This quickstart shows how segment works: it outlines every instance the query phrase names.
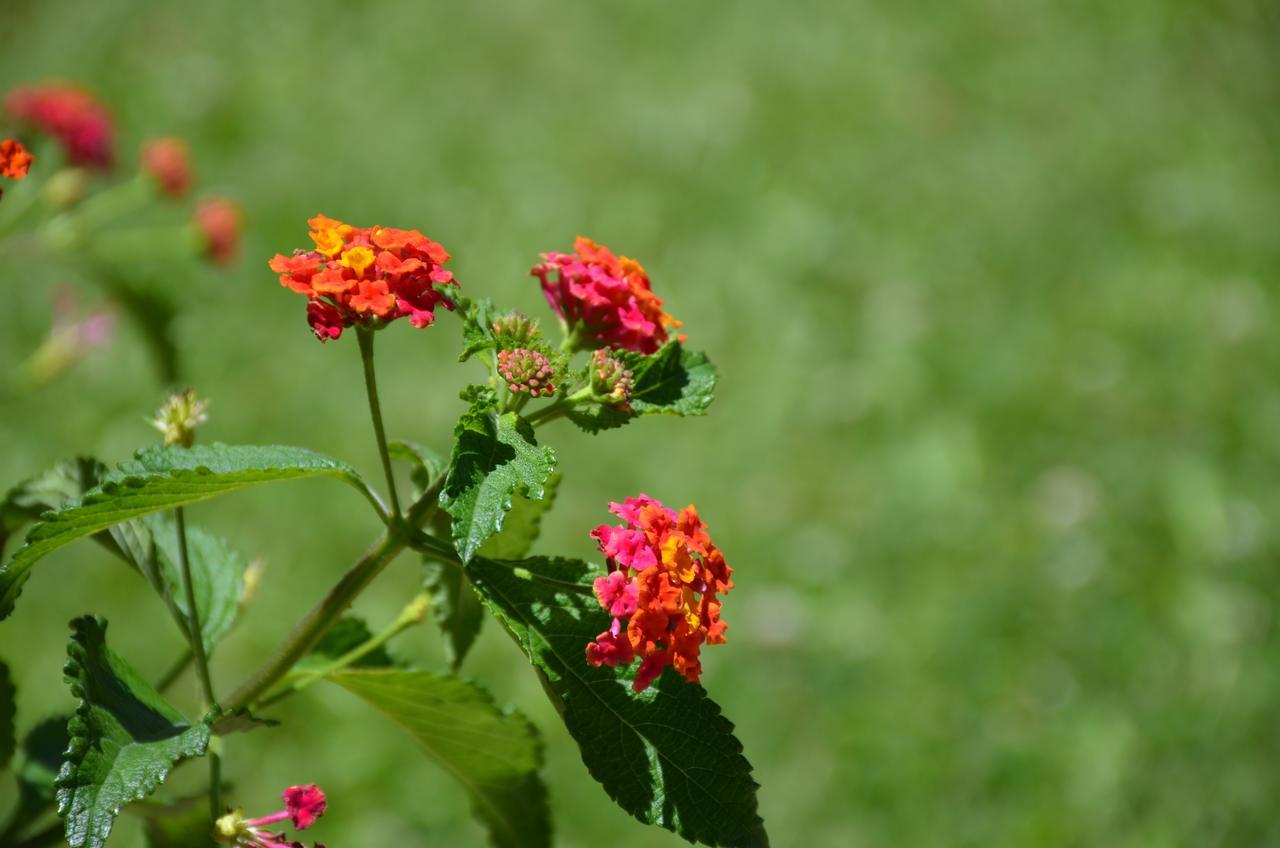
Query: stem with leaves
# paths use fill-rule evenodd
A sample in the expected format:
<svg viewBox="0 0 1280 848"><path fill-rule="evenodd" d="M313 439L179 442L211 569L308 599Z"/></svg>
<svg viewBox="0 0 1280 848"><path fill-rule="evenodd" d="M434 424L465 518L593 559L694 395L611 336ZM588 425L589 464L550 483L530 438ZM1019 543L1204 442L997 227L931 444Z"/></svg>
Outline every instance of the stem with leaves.
<svg viewBox="0 0 1280 848"><path fill-rule="evenodd" d="M179 507L174 511L178 543L178 556L185 596L188 608L189 642L200 682L206 710L214 709L217 703L203 640L203 632L196 600L189 558L184 509ZM210 767L210 780L209 795L211 818L215 819L221 815L220 785L221 781L221 759L218 753L212 749L208 752Z"/></svg>

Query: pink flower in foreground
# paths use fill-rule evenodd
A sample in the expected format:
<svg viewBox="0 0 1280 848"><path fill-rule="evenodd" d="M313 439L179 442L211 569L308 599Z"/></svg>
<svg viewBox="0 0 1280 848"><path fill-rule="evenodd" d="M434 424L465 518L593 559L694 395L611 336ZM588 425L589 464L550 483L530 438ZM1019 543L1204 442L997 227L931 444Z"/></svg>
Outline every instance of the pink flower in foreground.
<svg viewBox="0 0 1280 848"><path fill-rule="evenodd" d="M645 354L654 353L668 340L668 331L679 327L680 323L662 310L663 300L652 292L648 275L639 263L627 257L617 257L608 249L585 237L578 237L572 254L552 252L543 254L544 261L534 266L530 274L539 278L545 297L552 308L589 348L613 346Z"/></svg>
<svg viewBox="0 0 1280 848"><path fill-rule="evenodd" d="M219 841L244 848L303 848L300 842L288 840L284 833L271 831L268 827L288 819L298 831L308 829L326 810L327 800L324 794L315 784L304 786L291 786L282 793L285 809L259 818L245 819L239 810L224 816L217 821L215 829ZM315 848L325 848L317 843Z"/></svg>

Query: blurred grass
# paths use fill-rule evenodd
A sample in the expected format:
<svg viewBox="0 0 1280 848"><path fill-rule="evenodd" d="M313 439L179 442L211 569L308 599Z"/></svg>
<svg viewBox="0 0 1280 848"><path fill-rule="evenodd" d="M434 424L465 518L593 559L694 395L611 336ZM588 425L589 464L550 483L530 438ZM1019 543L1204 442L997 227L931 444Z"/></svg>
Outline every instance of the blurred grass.
<svg viewBox="0 0 1280 848"><path fill-rule="evenodd" d="M450 248L467 291L545 315L527 269L540 250L565 248L580 231L643 261L692 340L722 367L720 399L705 421L648 421L600 438L548 427L568 479L540 550L585 555L606 501L641 489L671 502L696 501L740 577L727 607L731 644L708 654L706 684L736 723L762 785L762 809L777 845L1280 845L1277 638L1277 341L1277 12L1260 1L1035 4L814 2L371 4L7 0L0 38L0 84L60 77L85 81L117 111L126 166L142 136L173 132L191 139L204 185L238 199L250 219L242 263L229 275L175 268L161 282L187 302L180 329L191 382L214 400L210 439L301 443L377 470L352 343L317 346L303 325L301 300L275 284L264 259L304 242L307 215L421 228ZM345 693L317 687L285 709L286 727L229 742L236 799L257 810L286 782L320 781L334 802L316 837L332 844L481 844L458 789ZM350 492L319 482L268 489L199 509L197 516L270 564L259 603L215 660L217 681L231 686L374 535L373 519ZM111 617L114 644L154 674L176 653L168 620L136 579L81 545L42 566L0 642L20 681L24 724L66 700L59 673L67 619L88 609ZM0 480L11 481L78 450L117 460L153 437L143 420L159 396L139 341L126 336L52 386L0 411ZM550 783L561 845L672 845L676 837L630 823L592 782L516 650L491 626L466 671L533 716L548 736ZM453 366L457 327L447 318L427 333L398 326L380 337L384 401L390 434L445 446L469 367ZM73 270L16 263L1 270L9 294L0 365L17 364L44 336L51 285L78 282ZM406 558L357 607L376 621L393 615L417 577ZM400 652L439 668L439 640L425 629L400 641Z"/></svg>

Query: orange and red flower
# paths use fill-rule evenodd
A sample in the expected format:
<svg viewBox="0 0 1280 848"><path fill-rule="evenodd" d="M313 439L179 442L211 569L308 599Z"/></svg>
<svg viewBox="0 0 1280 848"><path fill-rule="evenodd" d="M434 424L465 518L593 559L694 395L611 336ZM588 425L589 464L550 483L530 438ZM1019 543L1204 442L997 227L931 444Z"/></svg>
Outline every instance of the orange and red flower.
<svg viewBox="0 0 1280 848"><path fill-rule="evenodd" d="M720 619L721 596L732 588L732 570L713 543L692 504L677 512L642 494L621 503L610 503L610 511L626 522L619 526L601 525L590 533L608 559L609 573L593 582L597 600L613 619L611 626L586 647L587 660L593 665L630 665L637 657L641 661L632 684L636 691L644 691L669 664L688 680L696 683L701 676L700 646L725 643L726 624Z"/></svg>
<svg viewBox="0 0 1280 848"><path fill-rule="evenodd" d="M453 310L454 306L435 286L453 281L453 274L442 267L451 258L444 248L418 231L379 227L357 228L319 214L309 220L313 250L295 250L292 256L278 254L268 263L284 286L309 298L307 317L315 335L322 341L339 338L344 328L359 324L373 327L406 316L414 327L423 328L432 323L437 304Z"/></svg>
<svg viewBox="0 0 1280 848"><path fill-rule="evenodd" d="M142 169L154 179L163 193L173 198L180 198L186 195L193 181L193 171L187 146L182 139L174 137L164 137L147 141L142 147L140 157Z"/></svg>
<svg viewBox="0 0 1280 848"><path fill-rule="evenodd" d="M5 139L0 142L0 177L18 180L25 178L34 160L32 156L20 142L12 139ZM4 192L0 190L0 197Z"/></svg>
<svg viewBox="0 0 1280 848"><path fill-rule="evenodd" d="M628 257L617 257L608 249L585 237L577 237L573 254L551 252L543 254L544 261L534 266L530 273L540 279L543 292L553 310L564 320L570 330L591 347L614 346L645 354L653 353L666 342L669 330L679 327L680 322L662 310L663 300L651 291L649 278L641 265Z"/></svg>
<svg viewBox="0 0 1280 848"><path fill-rule="evenodd" d="M0 142L0 177L18 180L22 179L27 175L34 160L33 157L21 143L12 139L5 139Z"/></svg>
<svg viewBox="0 0 1280 848"><path fill-rule="evenodd" d="M111 116L105 108L86 91L72 86L56 84L16 88L9 93L5 107L12 117L57 138L71 164L106 169L112 165L113 130Z"/></svg>

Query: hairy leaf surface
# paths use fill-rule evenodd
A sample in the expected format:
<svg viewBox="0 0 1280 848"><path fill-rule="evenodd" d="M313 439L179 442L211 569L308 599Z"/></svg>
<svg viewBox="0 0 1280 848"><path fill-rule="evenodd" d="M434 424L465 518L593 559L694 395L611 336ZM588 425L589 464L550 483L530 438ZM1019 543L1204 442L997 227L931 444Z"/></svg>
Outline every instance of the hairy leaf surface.
<svg viewBox="0 0 1280 848"><path fill-rule="evenodd" d="M104 620L85 617L73 621L73 636L68 649L67 681L80 703L69 724L70 746L56 783L59 815L64 818L67 843L74 848L104 846L122 806L150 796L164 781L173 765L181 759L205 754L211 732L207 724L191 724L123 660L106 648Z"/></svg>
<svg viewBox="0 0 1280 848"><path fill-rule="evenodd" d="M454 545L464 562L470 559L490 537L499 532L517 493L535 501L543 498L546 484L554 469L555 453L551 448L538 446L532 427L515 413L498 414L494 408L493 394L486 389L471 393L472 406L460 419L455 429L456 443L445 484L440 496L440 506L453 517L451 529Z"/></svg>

